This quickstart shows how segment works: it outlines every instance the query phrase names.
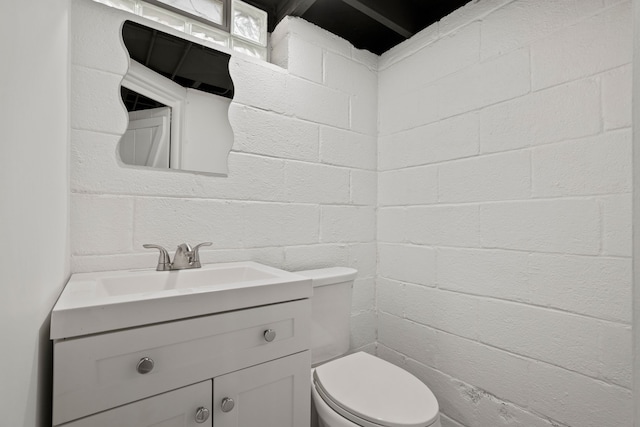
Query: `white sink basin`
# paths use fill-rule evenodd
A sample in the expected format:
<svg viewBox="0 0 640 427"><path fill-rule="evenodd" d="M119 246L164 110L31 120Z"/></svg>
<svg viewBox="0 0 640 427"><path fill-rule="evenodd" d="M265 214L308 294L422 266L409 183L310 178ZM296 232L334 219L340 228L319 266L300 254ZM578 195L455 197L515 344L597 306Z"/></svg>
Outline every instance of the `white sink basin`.
<svg viewBox="0 0 640 427"><path fill-rule="evenodd" d="M296 274L252 262L233 263L205 265L198 269L161 272L150 270L119 271L73 274L52 311L51 326L51 339L60 339L191 317L311 297L311 280Z"/></svg>

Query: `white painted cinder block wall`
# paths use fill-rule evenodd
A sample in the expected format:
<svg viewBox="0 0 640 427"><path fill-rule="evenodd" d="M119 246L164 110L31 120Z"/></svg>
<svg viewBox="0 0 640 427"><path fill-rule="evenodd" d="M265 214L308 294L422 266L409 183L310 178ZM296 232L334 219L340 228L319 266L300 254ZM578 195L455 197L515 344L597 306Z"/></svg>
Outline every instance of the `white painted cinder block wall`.
<svg viewBox="0 0 640 427"><path fill-rule="evenodd" d="M374 277L376 272L375 215L376 206L377 56L355 50L349 43L299 19L286 19L272 36L276 56L289 55L290 72L278 66L233 54L230 68L236 91L229 113L235 136L229 159L229 177L221 178L189 173L121 167L116 160L116 146L126 126L126 115L119 96L119 83L127 68L127 57L120 41L120 26L123 19L144 20L87 0L76 0L72 2L71 195L72 272L151 267L157 262L157 253L141 248L143 243L156 243L172 249L181 242L196 243L210 240L214 245L200 253L203 263L253 260L292 271L340 265L356 267L360 272L354 286L352 326L352 347L375 351Z"/></svg>
<svg viewBox="0 0 640 427"><path fill-rule="evenodd" d="M443 427L530 426L615 427L632 426L631 373L631 80L632 25L631 2L610 0L514 1L474 1L381 57L379 63L378 220L379 261L377 282L378 354L408 369L432 387L444 413Z"/></svg>

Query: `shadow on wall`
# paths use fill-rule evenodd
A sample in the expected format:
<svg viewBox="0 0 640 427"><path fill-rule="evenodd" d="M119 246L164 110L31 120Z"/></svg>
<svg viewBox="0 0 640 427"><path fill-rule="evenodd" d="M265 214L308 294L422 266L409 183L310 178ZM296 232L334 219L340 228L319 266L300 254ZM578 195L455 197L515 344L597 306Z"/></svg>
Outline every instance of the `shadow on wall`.
<svg viewBox="0 0 640 427"><path fill-rule="evenodd" d="M30 390L30 395L36 395L36 406L31 408L27 407L27 412L24 417L25 420L34 416L28 412L35 410L35 425L39 427L50 427L52 424L52 397L53 375L53 356L52 352L53 348L50 338L50 313L39 328L38 335L38 341L36 345L36 351L33 364L32 373L37 375L36 381L31 380L31 388L36 387L38 390Z"/></svg>

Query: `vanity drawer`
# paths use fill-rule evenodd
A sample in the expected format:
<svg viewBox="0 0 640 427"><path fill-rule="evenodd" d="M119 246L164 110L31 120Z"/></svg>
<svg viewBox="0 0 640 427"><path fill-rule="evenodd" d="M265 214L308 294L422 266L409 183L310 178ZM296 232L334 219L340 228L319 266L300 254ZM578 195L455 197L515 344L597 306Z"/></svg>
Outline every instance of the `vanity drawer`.
<svg viewBox="0 0 640 427"><path fill-rule="evenodd" d="M207 381L138 401L77 420L64 425L64 427L112 427L121 426L150 427L212 427L212 417L208 416L203 422L205 412L212 412L212 380Z"/></svg>
<svg viewBox="0 0 640 427"><path fill-rule="evenodd" d="M310 300L290 302L108 333L56 342L54 348L53 423L56 425L147 397L308 349L310 332ZM149 373L138 373L139 364L141 372L153 366ZM272 336L265 331L275 331L275 337L269 342Z"/></svg>

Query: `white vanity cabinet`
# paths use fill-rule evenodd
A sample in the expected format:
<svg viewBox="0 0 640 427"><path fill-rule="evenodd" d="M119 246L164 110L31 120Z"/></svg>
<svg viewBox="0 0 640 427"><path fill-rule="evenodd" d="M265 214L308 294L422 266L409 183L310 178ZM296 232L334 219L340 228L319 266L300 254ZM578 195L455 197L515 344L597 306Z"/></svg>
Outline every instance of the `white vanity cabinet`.
<svg viewBox="0 0 640 427"><path fill-rule="evenodd" d="M55 340L54 346L53 424L77 427L105 427L122 425L131 427L156 426L168 427L181 426L303 427L309 425L310 315L310 300L303 299L294 301L91 335Z"/></svg>

